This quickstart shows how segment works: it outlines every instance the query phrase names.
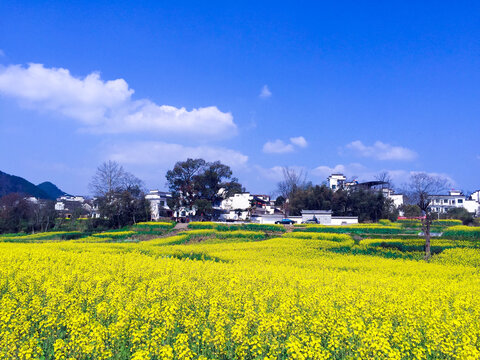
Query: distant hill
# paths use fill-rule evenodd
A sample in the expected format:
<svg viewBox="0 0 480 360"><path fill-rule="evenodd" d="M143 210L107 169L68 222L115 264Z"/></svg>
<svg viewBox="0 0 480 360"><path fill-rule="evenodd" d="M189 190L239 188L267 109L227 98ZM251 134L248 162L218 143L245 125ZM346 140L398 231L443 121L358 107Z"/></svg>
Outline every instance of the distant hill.
<svg viewBox="0 0 480 360"><path fill-rule="evenodd" d="M50 182L45 182L37 186L23 178L18 176L8 174L0 171L0 197L12 193L21 193L43 199L48 199L55 200L59 196L66 194L56 186Z"/></svg>
<svg viewBox="0 0 480 360"><path fill-rule="evenodd" d="M37 189L38 188L47 194L50 199L55 199L62 196L68 195L57 187L56 185L52 183L47 181L37 185Z"/></svg>

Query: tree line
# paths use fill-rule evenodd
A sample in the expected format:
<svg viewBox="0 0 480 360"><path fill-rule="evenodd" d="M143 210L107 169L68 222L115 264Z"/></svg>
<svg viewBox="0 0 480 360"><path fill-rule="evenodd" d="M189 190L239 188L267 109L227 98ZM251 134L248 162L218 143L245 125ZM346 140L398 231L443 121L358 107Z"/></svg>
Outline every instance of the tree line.
<svg viewBox="0 0 480 360"><path fill-rule="evenodd" d="M305 172L284 168L282 178L275 191L277 198L275 203L283 212L285 216L300 215L301 210L331 210L334 216L358 216L360 222L373 222L383 219L397 220L398 210L390 199L380 191L371 191L359 188L355 190L341 188L335 191L324 185L315 185L307 181ZM98 167L89 185L90 190L94 197L93 206L98 218L86 222L87 230L118 228L150 220L150 203L145 199L146 191L143 181L124 169L118 162L106 161ZM202 159L189 159L178 162L166 174L166 184L172 195L169 205L173 210L196 209L198 214L212 215L214 206L224 199L246 190L234 175L230 167L218 161L208 162ZM0 233L47 231L67 225L64 219L59 219L53 201L31 201L23 194L9 194L0 198ZM412 174L409 183L403 191L406 195L406 203L402 209L406 216L416 216L421 218L426 239L427 254L430 247L430 226L434 216L430 210L430 195L437 194L448 188L448 182L443 178L422 173ZM465 215L465 209L452 211L451 218L457 218ZM392 180L384 173L377 177L390 186Z"/></svg>
<svg viewBox="0 0 480 360"><path fill-rule="evenodd" d="M277 193L280 194L276 201L276 205L280 206L286 216L290 215L295 216L301 215L301 210L332 210L333 216L357 216L360 222L375 222L381 219L385 219L396 220L398 216L398 210L394 205L392 200L384 196L382 192L371 191L359 188L354 190L340 187L336 192L324 184L320 185L316 185L306 181L306 173L302 170L296 170L288 168L283 168L283 180L278 183L277 188Z"/></svg>

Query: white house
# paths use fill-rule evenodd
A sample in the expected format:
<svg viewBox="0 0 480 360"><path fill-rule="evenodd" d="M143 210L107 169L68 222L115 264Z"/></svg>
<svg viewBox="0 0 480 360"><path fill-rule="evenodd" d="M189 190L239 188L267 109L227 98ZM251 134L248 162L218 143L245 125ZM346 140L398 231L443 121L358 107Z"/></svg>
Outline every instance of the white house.
<svg viewBox="0 0 480 360"><path fill-rule="evenodd" d="M404 195L402 194L396 194L394 190L386 188L385 187L382 191L385 197L392 200L395 207L397 208L403 205L404 203Z"/></svg>
<svg viewBox="0 0 480 360"><path fill-rule="evenodd" d="M240 221L249 219L250 216L255 215L259 216L266 215L273 215L279 212L275 207L274 202L271 201L270 196L266 195L255 195L248 192L238 193L223 200L221 202L218 208L223 211L223 214L219 217L224 220L231 220Z"/></svg>
<svg viewBox="0 0 480 360"><path fill-rule="evenodd" d="M355 180L350 182L346 182L346 177L340 173L335 174L331 174L327 179L327 186L333 190L336 191L341 188L348 189L356 188L361 187L359 188L369 189L373 191L382 191L384 196L392 200L394 204L397 208L404 204L404 195L400 194L396 194L394 190L384 187L387 183L379 181L372 181L361 183Z"/></svg>
<svg viewBox="0 0 480 360"><path fill-rule="evenodd" d="M452 190L446 195L434 195L430 196L431 203L430 204L430 211L437 213L447 213L450 209L462 207L471 213L478 213L479 202L472 199L468 199L461 191L456 190Z"/></svg>
<svg viewBox="0 0 480 360"><path fill-rule="evenodd" d="M478 190L474 192L470 195L470 199L478 203L479 205L480 203L480 190Z"/></svg>
<svg viewBox="0 0 480 360"><path fill-rule="evenodd" d="M345 186L346 178L343 174L337 173L339 174L331 174L327 179L327 186L333 190L336 191L340 188L344 187Z"/></svg>
<svg viewBox="0 0 480 360"><path fill-rule="evenodd" d="M172 212L168 205L167 200L172 197L171 193L159 191L160 190L151 190L144 198L149 201L150 205L151 215L151 220L156 221L161 217L168 217L172 215Z"/></svg>
<svg viewBox="0 0 480 360"><path fill-rule="evenodd" d="M301 210L301 216L289 216L288 218L294 221L298 224L316 218L320 224L325 225L341 225L358 224L358 217L354 216L332 216L332 210ZM283 219L283 214L266 214L264 215L252 216L252 221L263 224L272 224Z"/></svg>

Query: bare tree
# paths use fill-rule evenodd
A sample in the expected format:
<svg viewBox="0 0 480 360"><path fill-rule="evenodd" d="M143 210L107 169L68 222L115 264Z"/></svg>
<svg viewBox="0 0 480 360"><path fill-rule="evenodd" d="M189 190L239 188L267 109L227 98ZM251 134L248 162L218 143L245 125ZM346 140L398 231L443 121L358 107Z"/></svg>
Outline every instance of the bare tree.
<svg viewBox="0 0 480 360"><path fill-rule="evenodd" d="M130 190L137 189L145 192L144 186L145 188L145 186L143 181L132 174L128 172L124 171L123 177L121 179L121 189L124 190Z"/></svg>
<svg viewBox="0 0 480 360"><path fill-rule="evenodd" d="M302 169L298 170L286 167L282 168L283 180L277 184L277 193L285 199L285 201L283 205L284 215L287 216L289 211L289 201L291 197L297 190L304 189L307 183L306 181L307 173Z"/></svg>
<svg viewBox="0 0 480 360"><path fill-rule="evenodd" d="M120 190L123 187L125 179L125 172L122 166L118 163L114 161L109 160L108 162L103 162L98 168L89 185L90 189L95 196L104 196L109 193Z"/></svg>
<svg viewBox="0 0 480 360"><path fill-rule="evenodd" d="M378 181L384 182L386 184L382 184L382 188L386 187L391 188L393 188L394 187L393 180L388 171L383 171L381 172L375 176L375 179Z"/></svg>
<svg viewBox="0 0 480 360"><path fill-rule="evenodd" d="M430 235L430 228L432 221L432 217L430 209L430 205L432 200L432 196L440 193L446 190L449 186L448 180L442 177L423 173L416 173L411 175L406 194L407 196L407 201L411 204L417 205L421 210L423 215L422 220L422 227L425 238L425 259L429 260L431 256Z"/></svg>

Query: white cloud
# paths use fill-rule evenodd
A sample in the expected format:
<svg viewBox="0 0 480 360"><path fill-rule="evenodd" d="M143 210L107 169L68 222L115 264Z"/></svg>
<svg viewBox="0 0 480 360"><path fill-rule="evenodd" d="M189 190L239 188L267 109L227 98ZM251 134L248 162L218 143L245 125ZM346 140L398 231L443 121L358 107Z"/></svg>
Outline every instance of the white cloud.
<svg viewBox="0 0 480 360"><path fill-rule="evenodd" d="M208 161L219 161L234 168L240 168L245 166L249 157L235 150L221 147L203 146L186 146L178 144L152 141L142 141L133 143L119 144L107 148L105 152L105 159L110 159L124 164L147 165L163 165L167 166L172 165L176 162L185 160L188 158L202 158Z"/></svg>
<svg viewBox="0 0 480 360"><path fill-rule="evenodd" d="M132 96L134 92L123 79L105 81L101 79L99 73L94 72L83 78L72 76L68 69L58 68L46 68L41 64L29 64L27 68L20 65L0 66L0 94L16 98L24 105L42 111L50 111L78 121L88 130L103 133L142 132L149 132L200 136L207 137L230 137L236 133L237 127L231 114L220 111L216 106L188 110L167 105L159 105L147 99L133 100Z"/></svg>
<svg viewBox="0 0 480 360"><path fill-rule="evenodd" d="M298 137L294 137L290 138L290 143L286 143L279 139L273 141L269 141L264 144L263 149L263 153L272 153L277 154L290 153L294 151L298 147L304 148L308 146L308 142L306 140L302 135Z"/></svg>
<svg viewBox="0 0 480 360"><path fill-rule="evenodd" d="M366 167L361 164L357 163L352 163L347 165L342 164L338 164L332 167L327 166L323 165L317 167L312 170L312 174L316 176L323 178L321 179L326 179L330 175L334 173L341 173L349 177L355 176L363 178L365 175L370 176L370 173Z"/></svg>
<svg viewBox="0 0 480 360"><path fill-rule="evenodd" d="M414 160L417 156L416 152L407 148L398 146L394 146L380 141L377 141L371 146L364 145L361 141L357 140L350 143L346 145L346 148L355 152L355 154L362 157L366 157L373 158L379 160L396 160L407 161Z"/></svg>
<svg viewBox="0 0 480 360"><path fill-rule="evenodd" d="M298 136L300 137L294 137L290 138L290 142L295 145L299 147L304 148L308 146L308 142L306 140L303 136Z"/></svg>
<svg viewBox="0 0 480 360"><path fill-rule="evenodd" d="M283 171L281 166L276 166L269 168L264 168L260 166L256 165L258 166L255 166L256 171L260 176L260 177L273 181L279 181L282 179L283 175Z"/></svg>
<svg viewBox="0 0 480 360"><path fill-rule="evenodd" d="M287 144L281 140L278 139L274 141L269 141L264 144L263 148L263 152L268 153L273 153L278 154L289 153L294 151L294 146L291 144Z"/></svg>
<svg viewBox="0 0 480 360"><path fill-rule="evenodd" d="M268 98L272 96L272 94L267 85L264 85L261 90L259 97L263 99Z"/></svg>

